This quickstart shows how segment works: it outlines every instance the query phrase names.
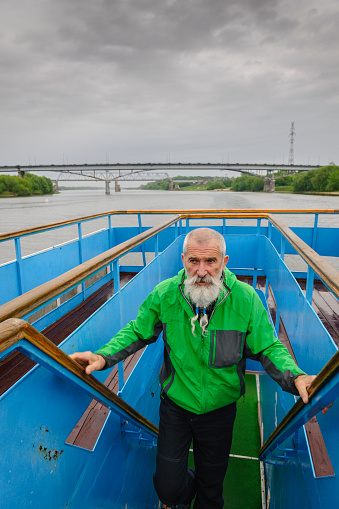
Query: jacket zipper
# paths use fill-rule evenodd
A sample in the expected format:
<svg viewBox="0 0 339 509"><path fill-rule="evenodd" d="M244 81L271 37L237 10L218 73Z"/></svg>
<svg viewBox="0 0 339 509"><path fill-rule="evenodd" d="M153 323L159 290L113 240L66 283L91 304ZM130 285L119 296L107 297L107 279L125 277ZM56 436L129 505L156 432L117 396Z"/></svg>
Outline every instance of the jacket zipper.
<svg viewBox="0 0 339 509"><path fill-rule="evenodd" d="M205 377L205 372L206 368L202 360L201 364L202 368L202 410L204 413L206 406L206 391L205 386L206 388ZM204 340L203 333L201 336L201 346L202 344L201 351L201 359L203 359Z"/></svg>
<svg viewBox="0 0 339 509"><path fill-rule="evenodd" d="M202 378L202 409L204 412L206 405L206 399L205 368L203 361L204 336L201 333L201 356ZM210 316L209 323L210 323L215 311L220 304L230 295L231 289L224 283L224 287L228 290L225 296L221 300L215 307L212 312ZM194 313L194 308L190 302L186 297L182 289L182 287L184 280L184 275L183 279L179 286L180 291L183 297ZM215 334L215 331L212 332ZM215 356L215 351L214 354Z"/></svg>
<svg viewBox="0 0 339 509"><path fill-rule="evenodd" d="M210 322L217 308L220 304L224 302L229 295L231 291L231 290L225 283L224 285L227 290L228 290L225 296L221 300L214 308L210 316L209 322Z"/></svg>
<svg viewBox="0 0 339 509"><path fill-rule="evenodd" d="M212 360L211 365L213 366L215 362L216 346L216 332L214 329L212 332L213 336L212 337Z"/></svg>

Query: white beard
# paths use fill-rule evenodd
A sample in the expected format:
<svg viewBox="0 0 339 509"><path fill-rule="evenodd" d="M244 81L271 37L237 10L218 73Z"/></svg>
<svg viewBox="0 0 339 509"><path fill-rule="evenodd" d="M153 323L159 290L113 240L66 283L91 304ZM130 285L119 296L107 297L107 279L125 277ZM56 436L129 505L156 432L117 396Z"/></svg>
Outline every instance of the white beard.
<svg viewBox="0 0 339 509"><path fill-rule="evenodd" d="M185 293L189 296L191 300L196 306L204 308L208 307L211 303L215 301L218 297L222 288L222 282L219 276L216 280L208 274L201 278L196 274L194 277L188 278L185 282ZM196 284L201 281L209 283L210 284L202 286L200 285Z"/></svg>

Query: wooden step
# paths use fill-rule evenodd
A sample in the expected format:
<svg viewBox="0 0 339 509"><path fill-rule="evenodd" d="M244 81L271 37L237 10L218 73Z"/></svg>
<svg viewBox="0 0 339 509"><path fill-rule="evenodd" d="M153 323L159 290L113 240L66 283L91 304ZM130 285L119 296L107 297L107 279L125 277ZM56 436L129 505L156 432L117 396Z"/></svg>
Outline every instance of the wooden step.
<svg viewBox="0 0 339 509"><path fill-rule="evenodd" d="M66 440L65 444L72 445L93 451L99 437L105 424L110 412L104 405L99 402L93 400L90 404L79 421ZM140 350L123 361L125 383L130 375L137 362L142 354L143 350ZM117 394L119 389L118 369L116 365L111 371L104 383L110 390Z"/></svg>

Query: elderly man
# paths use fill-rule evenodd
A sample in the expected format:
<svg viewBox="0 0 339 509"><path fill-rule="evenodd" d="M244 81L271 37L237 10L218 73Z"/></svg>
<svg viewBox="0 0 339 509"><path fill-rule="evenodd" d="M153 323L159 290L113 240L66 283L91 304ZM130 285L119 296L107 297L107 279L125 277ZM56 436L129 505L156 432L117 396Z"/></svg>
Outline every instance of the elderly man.
<svg viewBox="0 0 339 509"><path fill-rule="evenodd" d="M244 378L246 358L258 359L271 377L279 383L284 390L301 396L304 402L308 401L307 388L315 377L306 375L296 365L286 349L275 336L266 311L254 289L248 285L239 281L226 267L228 260L224 238L213 229L199 228L190 232L185 238L182 257L184 267L178 275L159 284L140 307L137 318L129 323L96 353L86 352L72 354L73 359L86 366L86 373L108 368L144 346L157 340L159 334L163 331L164 351L164 360L159 376L161 387L160 421L154 486L164 507L188 507L195 496L194 509L218 509L223 507L222 493L232 438L233 425L236 413L236 402L245 392ZM195 471L188 469L188 452L193 439Z"/></svg>

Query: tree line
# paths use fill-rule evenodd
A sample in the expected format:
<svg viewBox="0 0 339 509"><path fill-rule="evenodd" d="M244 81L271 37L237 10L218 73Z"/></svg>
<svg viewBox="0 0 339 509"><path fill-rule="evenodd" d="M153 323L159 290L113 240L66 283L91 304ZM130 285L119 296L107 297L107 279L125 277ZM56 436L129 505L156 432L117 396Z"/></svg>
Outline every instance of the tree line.
<svg viewBox="0 0 339 509"><path fill-rule="evenodd" d="M52 180L44 176L40 177L36 175L28 173L25 173L24 178L16 176L4 175L0 175L0 196L27 196L49 194L53 194L53 185Z"/></svg>
<svg viewBox="0 0 339 509"><path fill-rule="evenodd" d="M276 180L276 190L284 191L293 193L332 192L339 191L339 166L329 165L315 170L311 170L294 175L283 176L282 172L275 173L274 177L281 177ZM180 188L184 188L188 190L194 190L198 189L211 190L228 188L234 191L249 191L256 192L263 191L264 187L264 180L260 178L249 175L243 175L239 177L227 178L212 181L197 185L190 182L180 182ZM142 189L165 190L169 189L169 181L156 181L140 187ZM198 177L202 180L212 179L210 177ZM189 178L194 179L197 177L187 177L187 181Z"/></svg>
<svg viewBox="0 0 339 509"><path fill-rule="evenodd" d="M331 192L339 191L339 167L334 165L329 165L321 168L300 173L293 175L283 176L282 172L277 172L274 176L279 177L275 182L276 191L277 190L285 191L294 193ZM234 191L262 191L264 187L264 181L260 178L247 175L243 175L233 179L230 188Z"/></svg>

